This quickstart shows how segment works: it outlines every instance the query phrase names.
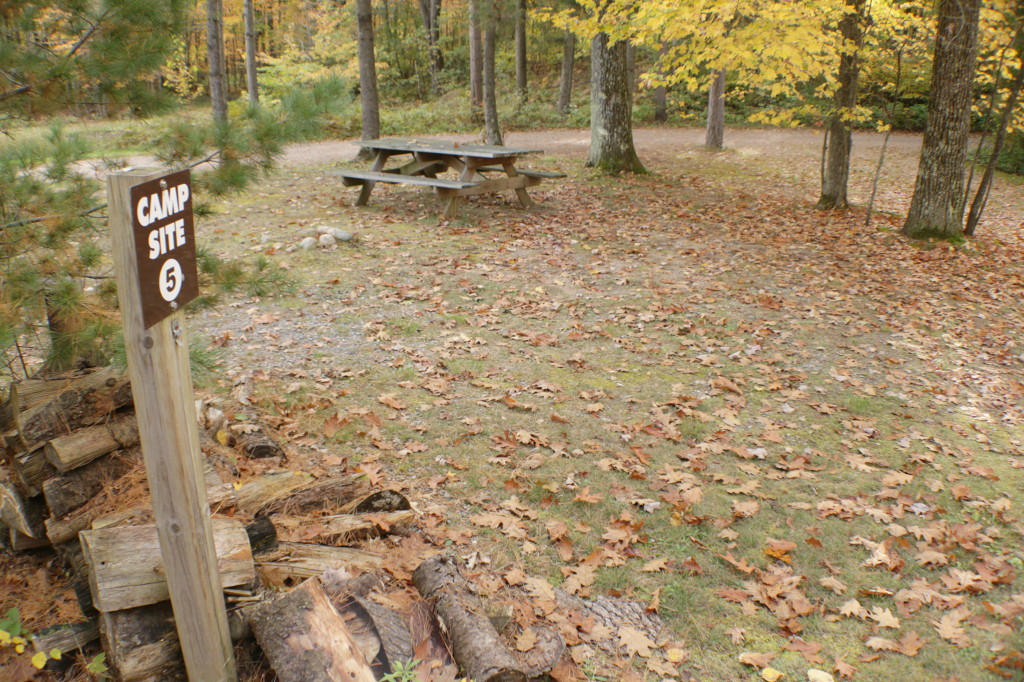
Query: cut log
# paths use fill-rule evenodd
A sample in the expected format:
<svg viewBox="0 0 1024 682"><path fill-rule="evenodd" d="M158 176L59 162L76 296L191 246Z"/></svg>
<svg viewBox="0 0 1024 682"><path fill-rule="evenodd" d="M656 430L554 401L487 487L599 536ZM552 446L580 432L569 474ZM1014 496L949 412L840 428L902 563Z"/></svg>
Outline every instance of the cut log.
<svg viewBox="0 0 1024 682"><path fill-rule="evenodd" d="M42 503L31 498L25 499L9 482L0 482L0 520L10 528L18 531L22 534L31 537L38 538L45 537L45 527L43 518L45 514Z"/></svg>
<svg viewBox="0 0 1024 682"><path fill-rule="evenodd" d="M269 518L265 517L257 517L253 522L246 524L245 528L253 555L264 554L274 551L278 546L278 537L276 528Z"/></svg>
<svg viewBox="0 0 1024 682"><path fill-rule="evenodd" d="M19 552L42 548L51 546L48 538L37 538L26 535L15 529L9 528L9 542L12 550Z"/></svg>
<svg viewBox="0 0 1024 682"><path fill-rule="evenodd" d="M315 537L328 538L335 542L342 543L390 532L394 529L406 526L414 520L416 514L411 510L404 511L358 514L347 514L318 517L309 520L305 527L306 535L302 539L310 539L309 535L315 532Z"/></svg>
<svg viewBox="0 0 1024 682"><path fill-rule="evenodd" d="M152 679L170 680L179 678L183 669L183 662L171 607L169 603L160 603L132 609L100 614L100 629L103 647L107 654L107 663L120 682L135 682Z"/></svg>
<svg viewBox="0 0 1024 682"><path fill-rule="evenodd" d="M41 493L41 487L44 480L54 475L56 471L46 460L43 443L34 448L15 454L9 461L14 474L14 482L21 493L26 497L35 497Z"/></svg>
<svg viewBox="0 0 1024 682"><path fill-rule="evenodd" d="M131 447L139 443L138 428L134 415L127 415L105 424L99 424L81 429L73 433L55 438L46 444L44 451L47 460L58 472L65 473L83 466L104 455L120 448Z"/></svg>
<svg viewBox="0 0 1024 682"><path fill-rule="evenodd" d="M274 438L270 436L265 428L258 425L255 430L240 434L237 438L237 446L247 457L256 458L285 457L284 451Z"/></svg>
<svg viewBox="0 0 1024 682"><path fill-rule="evenodd" d="M169 594L155 525L86 530L80 534L83 550L89 569L89 579L94 605L102 612L116 611L155 603L169 599ZM237 586L251 581L256 574L244 524L234 519L213 519L212 522L221 587Z"/></svg>
<svg viewBox="0 0 1024 682"><path fill-rule="evenodd" d="M75 539L80 531L131 524L140 525L152 522L152 514L144 472L140 468L131 470L104 488L110 495L93 498L89 503L75 510L71 515L61 518L51 517L45 521L47 538L55 545ZM212 510L234 505L234 492L231 486L222 482L213 468L207 465L206 473L207 497ZM96 463L80 470L87 470ZM78 471L68 475L76 475Z"/></svg>
<svg viewBox="0 0 1024 682"><path fill-rule="evenodd" d="M71 472L46 479L42 485L42 493L52 517L58 518L66 515L84 505L105 490L110 490L113 482L140 465L141 454L138 448L117 452L113 452Z"/></svg>
<svg viewBox="0 0 1024 682"><path fill-rule="evenodd" d="M390 512L411 509L411 505L406 497L396 491L384 489L374 492L360 499L354 500L345 505L340 511L346 513Z"/></svg>
<svg viewBox="0 0 1024 682"><path fill-rule="evenodd" d="M100 637L99 622L96 618L84 622L50 628L44 630L31 636L31 642L36 652L51 653L55 648L63 655L78 651L82 651L86 646Z"/></svg>
<svg viewBox="0 0 1024 682"><path fill-rule="evenodd" d="M53 547L61 559L65 570L71 578L71 586L76 596L81 611L86 618L93 618L98 614L93 604L91 590L89 586L88 569L79 540L76 539Z"/></svg>
<svg viewBox="0 0 1024 682"><path fill-rule="evenodd" d="M372 622L380 642L383 653L384 663L388 670L392 670L397 663L410 663L414 658L414 646L410 632L403 618L395 612L367 599L357 597L352 600L361 606Z"/></svg>
<svg viewBox="0 0 1024 682"><path fill-rule="evenodd" d="M109 367L72 381L59 393L51 399L40 403L18 414L12 415L13 435L21 450L29 450L58 436L72 433L75 429L105 421L110 413L131 402L132 396L128 375ZM9 447L12 441L8 438Z"/></svg>
<svg viewBox="0 0 1024 682"><path fill-rule="evenodd" d="M277 599L261 604L252 611L249 622L256 639L281 682L375 682L375 677L369 665L355 644L342 618L330 603L318 580L312 579Z"/></svg>
<svg viewBox="0 0 1024 682"><path fill-rule="evenodd" d="M14 414L19 414L30 408L55 396L72 382L96 371L91 369L84 371L77 371L52 377L39 379L27 379L11 385L7 400L0 404L0 429L5 431L12 426Z"/></svg>
<svg viewBox="0 0 1024 682"><path fill-rule="evenodd" d="M382 567L385 558L378 554L352 548L323 546L309 543L281 542L275 552L257 558L255 562L261 576L270 585L278 587L286 587L294 585L307 578L320 576L327 569L348 569L355 573L370 571Z"/></svg>
<svg viewBox="0 0 1024 682"><path fill-rule="evenodd" d="M316 508L339 509L353 499L365 496L369 491L369 484L364 475L353 474L317 479L305 472L283 470L269 473L246 483L237 491L237 503L239 508L254 515L269 514L282 511L297 512Z"/></svg>
<svg viewBox="0 0 1024 682"><path fill-rule="evenodd" d="M413 582L423 597L430 602L447 630L455 659L467 677L478 682L525 682L528 678L499 636L487 616L480 599L472 593L466 580L462 575L455 558L448 555L439 555L423 562L413 573Z"/></svg>

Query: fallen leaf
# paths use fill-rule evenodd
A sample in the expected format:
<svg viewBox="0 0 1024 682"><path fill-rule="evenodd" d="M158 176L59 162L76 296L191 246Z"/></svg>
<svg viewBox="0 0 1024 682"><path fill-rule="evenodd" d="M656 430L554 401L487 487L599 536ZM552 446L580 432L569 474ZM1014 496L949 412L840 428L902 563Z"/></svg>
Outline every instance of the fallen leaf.
<svg viewBox="0 0 1024 682"><path fill-rule="evenodd" d="M784 674L780 671L771 667L767 667L761 670L761 678L767 682L776 682L784 677Z"/></svg>
<svg viewBox="0 0 1024 682"><path fill-rule="evenodd" d="M658 645L639 629L631 627L623 627L618 632L618 639L619 643L626 651L630 655L638 655L645 658L651 655L651 650Z"/></svg>
<svg viewBox="0 0 1024 682"><path fill-rule="evenodd" d="M766 653L743 652L739 657L740 663L761 669L768 667L772 661L776 656L776 654Z"/></svg>

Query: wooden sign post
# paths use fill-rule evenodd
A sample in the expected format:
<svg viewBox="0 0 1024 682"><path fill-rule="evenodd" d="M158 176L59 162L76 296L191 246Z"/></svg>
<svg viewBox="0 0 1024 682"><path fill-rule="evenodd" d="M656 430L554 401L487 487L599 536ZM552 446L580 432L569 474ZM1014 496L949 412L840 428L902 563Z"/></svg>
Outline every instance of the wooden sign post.
<svg viewBox="0 0 1024 682"><path fill-rule="evenodd" d="M191 187L188 171L168 174L153 170L110 173L108 180L110 226L126 350L141 443L163 562L177 629L189 679L193 682L217 682L237 679L222 590L220 584L199 445L187 341L181 308L198 293L192 218Z"/></svg>

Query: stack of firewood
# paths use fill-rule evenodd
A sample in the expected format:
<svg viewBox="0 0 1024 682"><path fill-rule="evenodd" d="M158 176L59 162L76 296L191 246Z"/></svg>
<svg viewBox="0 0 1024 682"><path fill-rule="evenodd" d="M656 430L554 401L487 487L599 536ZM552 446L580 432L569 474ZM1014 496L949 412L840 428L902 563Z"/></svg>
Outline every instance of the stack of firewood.
<svg viewBox="0 0 1024 682"><path fill-rule="evenodd" d="M424 561L411 578L426 601L404 611L386 608L370 597L386 578L384 554L346 545L408 529L416 515L403 494L372 485L365 475L338 468L309 472L284 469L284 451L253 415L247 415L242 429L231 429L232 411L201 400L196 408L207 460L207 486L219 571L234 639L254 637L280 680L374 680L412 659L435 658L429 665L459 668L476 681L527 680L556 664L565 649L556 633L527 660L510 652L485 614L485 607L452 560L442 556ZM182 674L183 665L153 520L128 381L125 373L105 368L15 384L0 411L5 450L4 475L0 475L0 520L7 526L11 547L19 552L52 547L66 563L85 621L37 634L32 642L39 651L83 652L99 638L112 671L119 680L166 680ZM228 484L218 473L224 462L240 458L269 457L260 474ZM428 646L440 638L434 611L443 619L448 641Z"/></svg>

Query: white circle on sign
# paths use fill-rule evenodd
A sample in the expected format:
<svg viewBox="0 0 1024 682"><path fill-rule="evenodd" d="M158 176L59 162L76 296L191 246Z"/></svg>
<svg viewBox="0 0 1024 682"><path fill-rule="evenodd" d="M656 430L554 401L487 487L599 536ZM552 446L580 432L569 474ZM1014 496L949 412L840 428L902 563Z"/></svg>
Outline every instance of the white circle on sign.
<svg viewBox="0 0 1024 682"><path fill-rule="evenodd" d="M176 299L182 287L184 277L180 263L175 258L171 258L163 263L159 275L158 285L160 295L165 301L170 302Z"/></svg>

